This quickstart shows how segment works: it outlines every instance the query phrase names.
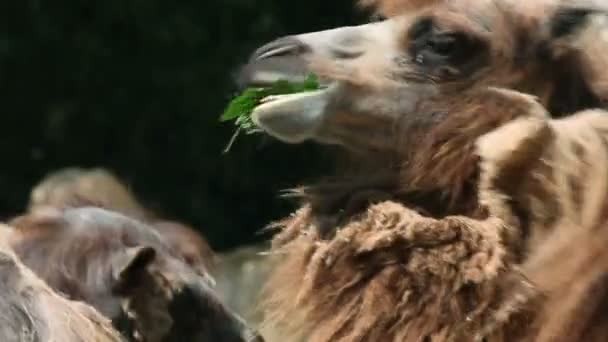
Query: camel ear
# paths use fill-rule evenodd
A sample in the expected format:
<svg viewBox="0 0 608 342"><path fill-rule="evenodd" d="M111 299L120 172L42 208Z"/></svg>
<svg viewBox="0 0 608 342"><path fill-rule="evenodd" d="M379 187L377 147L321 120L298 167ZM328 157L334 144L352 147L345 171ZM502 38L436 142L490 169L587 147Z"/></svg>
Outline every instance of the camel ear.
<svg viewBox="0 0 608 342"><path fill-rule="evenodd" d="M7 223L11 226L17 229L32 229L36 227L56 227L66 223L65 222L62 211L56 208L50 207L41 207L27 214L13 218Z"/></svg>
<svg viewBox="0 0 608 342"><path fill-rule="evenodd" d="M154 248L146 246L139 246L137 247L131 247L126 249L117 255L112 259L113 287L117 290L124 290L138 285L139 282L146 271L148 266L156 259L156 251Z"/></svg>
<svg viewBox="0 0 608 342"><path fill-rule="evenodd" d="M608 6L596 1L574 1L559 8L548 20L545 31L547 36L545 49L549 54L555 65L553 70L561 70L557 86L557 91L552 97L554 103L548 107L558 107L562 112L575 111L586 108L602 107L608 99L608 35Z"/></svg>

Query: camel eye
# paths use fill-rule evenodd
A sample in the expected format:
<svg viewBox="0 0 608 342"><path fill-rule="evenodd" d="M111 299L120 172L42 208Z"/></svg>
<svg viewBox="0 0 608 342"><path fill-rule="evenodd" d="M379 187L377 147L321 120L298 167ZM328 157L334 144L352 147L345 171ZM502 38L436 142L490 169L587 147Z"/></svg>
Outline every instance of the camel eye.
<svg viewBox="0 0 608 342"><path fill-rule="evenodd" d="M455 30L437 24L436 18L423 17L412 25L409 29L405 39L408 58L420 67L423 72L439 75L446 75L445 70L450 70L450 75L467 75L485 64L488 54L488 45L485 40L475 36L470 32Z"/></svg>
<svg viewBox="0 0 608 342"><path fill-rule="evenodd" d="M454 67L459 67L469 62L480 52L479 45L472 39L464 34L456 33L430 33L415 41L410 51L419 65L429 67L439 67L447 65Z"/></svg>
<svg viewBox="0 0 608 342"><path fill-rule="evenodd" d="M428 48L438 55L448 57L455 54L457 47L458 49L457 41L457 37L450 35L443 35L439 36L431 37L427 42Z"/></svg>
<svg viewBox="0 0 608 342"><path fill-rule="evenodd" d="M383 15L379 13L374 13L370 18L370 22L372 23L377 22L381 22L386 20L388 18Z"/></svg>
<svg viewBox="0 0 608 342"><path fill-rule="evenodd" d="M467 37L463 35L455 33L441 33L429 35L419 49L418 54L425 55L423 59L434 64L450 64L456 66L461 63L466 61L467 57L474 53L474 50L472 45Z"/></svg>

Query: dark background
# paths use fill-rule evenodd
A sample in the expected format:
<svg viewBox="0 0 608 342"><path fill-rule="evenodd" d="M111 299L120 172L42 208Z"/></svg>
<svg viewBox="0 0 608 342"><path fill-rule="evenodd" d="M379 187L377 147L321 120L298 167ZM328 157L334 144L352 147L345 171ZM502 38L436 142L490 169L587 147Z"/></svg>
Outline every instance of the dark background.
<svg viewBox="0 0 608 342"><path fill-rule="evenodd" d="M167 216L199 227L218 251L265 237L256 234L265 224L288 213L294 204L278 198L278 191L313 178L329 165L329 159L318 146L286 146L260 136L240 137L229 154L221 154L233 131L232 124L219 124L218 118L227 102L234 94L233 75L254 48L272 39L286 34L313 31L362 22L366 14L354 11L351 0L309 0L300 2L285 0L102 0L18 0L0 2L0 113L2 120L0 190L0 217L6 218L23 210L32 187L49 172L68 166L107 167L128 182L145 204Z"/></svg>

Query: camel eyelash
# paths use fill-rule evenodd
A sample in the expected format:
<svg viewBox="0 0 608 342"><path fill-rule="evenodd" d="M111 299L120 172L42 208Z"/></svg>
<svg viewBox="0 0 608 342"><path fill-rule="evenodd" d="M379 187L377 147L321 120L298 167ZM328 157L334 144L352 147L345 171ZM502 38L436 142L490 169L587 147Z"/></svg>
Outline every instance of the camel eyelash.
<svg viewBox="0 0 608 342"><path fill-rule="evenodd" d="M387 20L387 17L379 13L376 13L371 15L369 20L371 23L380 22Z"/></svg>

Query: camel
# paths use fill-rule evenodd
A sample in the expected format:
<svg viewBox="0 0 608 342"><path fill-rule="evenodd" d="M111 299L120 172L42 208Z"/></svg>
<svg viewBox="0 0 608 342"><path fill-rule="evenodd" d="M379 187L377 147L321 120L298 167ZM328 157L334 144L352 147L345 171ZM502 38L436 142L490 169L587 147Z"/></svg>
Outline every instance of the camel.
<svg viewBox="0 0 608 342"><path fill-rule="evenodd" d="M72 167L62 169L52 172L46 176L32 189L28 206L28 212L46 207L62 208L84 206L95 206L113 210L146 222L148 226L159 232L171 248L183 258L188 264L197 269L202 273L213 270L217 263L217 257L206 239L193 228L183 223L161 217L140 203L137 197L119 177L109 170L102 168L85 169Z"/></svg>
<svg viewBox="0 0 608 342"><path fill-rule="evenodd" d="M110 321L90 306L80 302L71 301L59 295L40 279L19 260L8 243L11 227L1 225L0 230L0 291L0 340L7 342L21 342L25 341L40 342L85 342L89 341L110 342L120 342L124 340L121 336L112 326Z"/></svg>
<svg viewBox="0 0 608 342"><path fill-rule="evenodd" d="M264 340L242 318L227 308L212 290L213 280L206 274L201 274L188 264L165 243L161 235L144 223L123 214L96 207L58 208L47 207L38 209L12 220L8 244L23 263L52 288L73 300L85 302L110 319L118 331L130 341L186 341L251 342Z"/></svg>
<svg viewBox="0 0 608 342"><path fill-rule="evenodd" d="M65 168L48 173L31 191L28 211L33 212L45 207L64 208L94 205L120 212L144 221L162 235L164 242L189 265L193 267L203 274L209 272L213 275L216 285L214 289L224 304L244 317L248 323L255 325L260 321L260 315L255 310L255 304L260 292L259 288L266 276L270 267L266 261L265 256L259 255L267 246L248 246L232 251L224 252L217 256L202 235L180 222L163 219L141 204L137 197L117 175L107 169L99 168L88 169L80 168Z"/></svg>
<svg viewBox="0 0 608 342"><path fill-rule="evenodd" d="M599 1L428 0L369 0L361 2L386 17L379 22L282 37L255 50L239 77L242 86L263 86L280 79L299 81L311 72L319 76L324 89L300 94L269 97L251 113L253 121L269 135L290 144L312 141L342 148L337 173L291 192L302 204L290 217L270 225L278 231L271 250L278 264L265 289L264 309L268 326L282 331L287 341L335 342L366 341L560 341L608 341L607 255L604 243L608 237L608 113L603 110L608 96L608 6Z"/></svg>

